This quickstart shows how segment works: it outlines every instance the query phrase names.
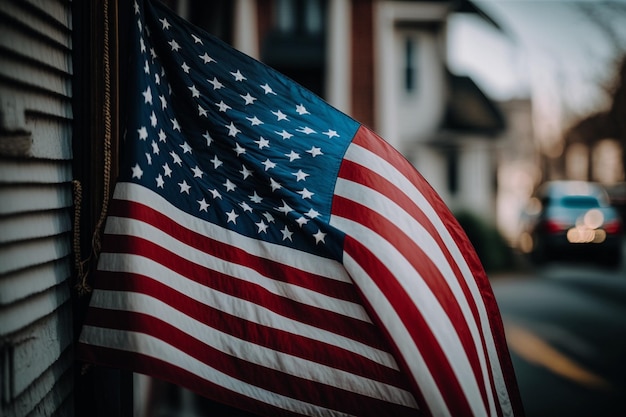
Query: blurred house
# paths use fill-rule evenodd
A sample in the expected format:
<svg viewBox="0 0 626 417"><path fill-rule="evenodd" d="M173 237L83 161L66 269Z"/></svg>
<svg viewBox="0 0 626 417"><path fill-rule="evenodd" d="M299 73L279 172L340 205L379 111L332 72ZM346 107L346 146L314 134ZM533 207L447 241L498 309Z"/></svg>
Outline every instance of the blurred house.
<svg viewBox="0 0 626 417"><path fill-rule="evenodd" d="M451 208L470 210L493 222L496 212L496 139L505 127L505 119L497 104L490 100L469 77L450 73L447 67L447 22L452 13L474 13L498 28L497 24L468 0L405 1L365 0L239 0L232 3L232 35L229 39L237 48L261 60L314 91L336 107L372 128L405 155L440 194ZM179 2L179 10L189 12L188 18L194 21L194 0Z"/></svg>
<svg viewBox="0 0 626 417"><path fill-rule="evenodd" d="M132 414L132 377L121 372L96 369L83 374L72 353L86 299L76 292L78 266L92 254L92 238L110 182L115 177L120 121L116 114L125 103L117 98L124 85L124 76L116 71L126 49L122 34L132 14L132 2L121 0L60 1L0 0L0 416L92 415L101 417ZM342 0L173 0L165 1L182 15L295 79L356 119L372 127L407 156L453 208L470 207L488 219L495 211L495 179L494 140L504 126L503 115L469 78L449 73L446 66L446 21L453 12L476 13L491 21L468 0L428 1ZM105 170L105 154L110 149L112 165ZM107 129L103 121L110 115L112 120Z"/></svg>

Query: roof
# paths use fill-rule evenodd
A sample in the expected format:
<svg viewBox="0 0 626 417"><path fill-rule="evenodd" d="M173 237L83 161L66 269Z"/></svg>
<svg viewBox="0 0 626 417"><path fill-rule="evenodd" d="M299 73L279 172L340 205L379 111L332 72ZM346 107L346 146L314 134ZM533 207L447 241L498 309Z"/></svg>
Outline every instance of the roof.
<svg viewBox="0 0 626 417"><path fill-rule="evenodd" d="M449 80L450 92L443 125L444 130L461 131L491 135L495 135L503 131L506 127L506 123L504 115L495 102L494 102L485 95L469 76L461 76L449 73Z"/></svg>

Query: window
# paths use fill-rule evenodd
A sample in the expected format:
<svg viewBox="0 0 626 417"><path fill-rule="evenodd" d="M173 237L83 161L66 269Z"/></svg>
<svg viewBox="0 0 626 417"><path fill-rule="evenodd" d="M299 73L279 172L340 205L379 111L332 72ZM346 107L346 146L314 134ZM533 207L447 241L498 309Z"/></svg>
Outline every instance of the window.
<svg viewBox="0 0 626 417"><path fill-rule="evenodd" d="M405 40L405 60L404 75L405 87L406 91L410 93L416 90L416 66L417 57L416 52L416 47L414 38L409 36Z"/></svg>

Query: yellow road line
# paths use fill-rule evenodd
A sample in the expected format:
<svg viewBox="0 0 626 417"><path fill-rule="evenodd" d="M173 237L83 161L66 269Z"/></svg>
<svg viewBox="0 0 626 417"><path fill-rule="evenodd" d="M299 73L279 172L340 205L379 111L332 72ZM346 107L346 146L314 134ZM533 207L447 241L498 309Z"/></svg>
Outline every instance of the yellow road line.
<svg viewBox="0 0 626 417"><path fill-rule="evenodd" d="M561 353L535 334L517 325L507 324L505 330L507 341L510 349L527 361L544 367L556 374L592 388L607 389L611 387L610 383L600 376L588 370L570 358Z"/></svg>

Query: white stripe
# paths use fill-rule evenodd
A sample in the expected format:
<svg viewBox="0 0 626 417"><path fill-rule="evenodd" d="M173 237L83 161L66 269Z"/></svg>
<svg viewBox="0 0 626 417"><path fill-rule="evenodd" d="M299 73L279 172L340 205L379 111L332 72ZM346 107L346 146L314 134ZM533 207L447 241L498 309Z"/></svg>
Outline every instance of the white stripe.
<svg viewBox="0 0 626 417"><path fill-rule="evenodd" d="M340 263L311 254L304 258L302 252L288 247L254 239L236 233L224 228L190 215L177 208L161 196L138 184L121 182L116 184L114 195L115 199L132 201L151 207L157 207L172 220L186 228L219 241L228 243L256 256L263 257L268 253L272 253L272 259L280 263L294 267L301 270L344 282L352 282Z"/></svg>
<svg viewBox="0 0 626 417"><path fill-rule="evenodd" d="M141 274L149 277L173 289L190 297L199 302L223 312L255 323L326 343L347 350L393 369L398 369L395 359L388 353L335 333L282 316L264 307L215 290L202 285L179 274L150 259L135 255L121 254L110 254L104 253L103 267L106 266L106 270Z"/></svg>
<svg viewBox="0 0 626 417"><path fill-rule="evenodd" d="M439 245L426 229L408 213L393 201L377 191L360 184L341 179L338 179L336 186L335 193L375 211L402 230L413 243L424 251L426 255L440 272L448 284L455 299L458 303L471 335L474 346L476 350L480 368L484 377L485 387L492 411L496 411L490 380L482 343L482 339L477 326L476 321L461 287L458 282L452 269ZM409 287L418 280L407 280L407 292L410 296L421 289ZM348 229L341 229L349 233ZM330 219L332 224L335 219Z"/></svg>
<svg viewBox="0 0 626 417"><path fill-rule="evenodd" d="M142 313L163 320L194 338L222 352L255 364L309 380L363 395L415 408L417 406L411 393L384 383L360 376L255 344L220 331L190 317L179 311L166 303L145 294L100 290L94 292L91 303L93 307Z"/></svg>
<svg viewBox="0 0 626 417"><path fill-rule="evenodd" d="M349 417L349 415L278 394L234 378L215 369L196 359L184 352L156 338L146 334L87 326L83 326L80 342L112 349L127 351L141 354L167 362L201 378L214 383L227 389L247 397L255 399L275 407L310 416L333 415Z"/></svg>
<svg viewBox="0 0 626 417"><path fill-rule="evenodd" d="M376 310L388 330L393 336L395 344L401 352L403 357L407 358L406 363L413 375L419 375L417 382L425 399L429 405L429 409L438 411L442 417L451 415L443 398L426 364L421 353L417 348L409 333L386 296L382 293L366 271L348 254L344 253L344 264L351 273L365 284L360 286L365 296L371 304L376 306Z"/></svg>
<svg viewBox="0 0 626 417"><path fill-rule="evenodd" d="M475 380L474 374L463 346L450 320L435 296L419 274L402 254L398 252L394 246L382 237L361 224L335 215L332 222L341 230L345 231L367 248L385 265L422 313L425 320L447 359L475 415L486 415L482 401L482 397ZM397 335L391 332L404 324L396 320L400 319L396 317L380 317L395 341ZM354 280L359 288L363 288L373 284L369 280L361 281L362 277L352 274ZM421 385L421 374L413 374L415 380ZM405 356L406 363L410 362L414 358Z"/></svg>
<svg viewBox="0 0 626 417"><path fill-rule="evenodd" d="M365 166L391 181L411 199L424 213L430 220L450 252L461 272L475 303L480 318L482 331L491 366L492 374L500 404L505 415L513 415L513 412L501 366L491 331L491 326L481 293L477 286L473 276L459 248L440 218L437 212L430 204L423 194L415 187L411 181L407 178L392 165L374 153L352 142L343 158Z"/></svg>
<svg viewBox="0 0 626 417"><path fill-rule="evenodd" d="M107 220L106 233L112 234L136 236L146 239L169 251L174 253L197 265L228 275L253 284L258 284L273 294L283 297L292 299L301 303L330 311L360 320L371 323L369 316L361 305L329 296L301 286L291 284L263 275L252 268L234 263L229 262L187 245L164 232L156 227L138 220L110 216ZM299 252L298 256L307 258L309 253ZM312 257L308 262L313 263L320 260ZM102 268L106 267L106 261L101 261ZM241 235L231 232L235 239ZM299 264L304 265L306 261Z"/></svg>

